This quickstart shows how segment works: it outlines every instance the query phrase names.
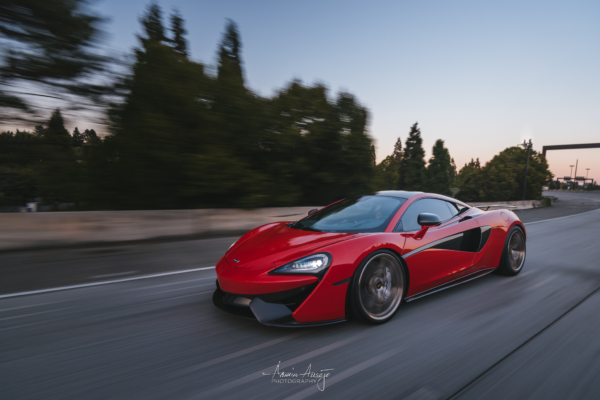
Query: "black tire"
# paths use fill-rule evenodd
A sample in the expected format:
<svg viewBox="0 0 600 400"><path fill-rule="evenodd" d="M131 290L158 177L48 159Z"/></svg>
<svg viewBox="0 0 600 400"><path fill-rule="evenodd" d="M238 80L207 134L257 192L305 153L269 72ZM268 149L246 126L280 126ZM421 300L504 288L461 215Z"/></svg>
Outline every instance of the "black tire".
<svg viewBox="0 0 600 400"><path fill-rule="evenodd" d="M398 256L389 250L380 250L372 253L361 262L354 274L349 287L349 307L353 316L363 322L374 324L381 324L387 322L394 316L403 300L406 289L406 278L402 263Z"/></svg>
<svg viewBox="0 0 600 400"><path fill-rule="evenodd" d="M523 230L519 226L514 226L508 233L505 241L499 266L496 271L498 274L509 276L515 276L522 270L525 262L526 254L526 242Z"/></svg>

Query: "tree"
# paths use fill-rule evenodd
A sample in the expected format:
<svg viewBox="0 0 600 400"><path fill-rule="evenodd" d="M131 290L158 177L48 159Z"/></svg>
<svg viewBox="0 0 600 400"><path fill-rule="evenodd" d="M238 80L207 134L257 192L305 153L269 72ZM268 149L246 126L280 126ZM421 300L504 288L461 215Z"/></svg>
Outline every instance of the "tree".
<svg viewBox="0 0 600 400"><path fill-rule="evenodd" d="M218 78L219 82L240 87L244 85L241 57L241 43L238 30L237 25L234 21L228 20L221 44L219 49Z"/></svg>
<svg viewBox="0 0 600 400"><path fill-rule="evenodd" d="M117 171L113 177L112 201L118 208L178 208L192 206L194 194L190 193L190 171L194 155L202 151L203 142L209 134L206 130L207 103L197 100L206 97L204 93L206 81L202 65L192 62L164 42L160 7L153 3L141 19L144 34L139 37L141 45L135 52L136 59L130 79L125 82L126 94L123 102L116 105L111 111L114 139L107 148L108 154L115 154L115 159L110 168ZM105 189L104 196L111 196L110 190Z"/></svg>
<svg viewBox="0 0 600 400"><path fill-rule="evenodd" d="M148 7L145 14L140 20L140 22L143 26L146 36L144 37L140 37L140 39L143 43L149 41L158 42L158 43L166 41L166 37L164 31L164 27L162 21L162 12L160 6L156 3L151 3Z"/></svg>
<svg viewBox="0 0 600 400"><path fill-rule="evenodd" d="M72 146L77 147L82 147L84 144L84 138L83 134L79 131L77 127L75 127L73 132L72 134L72 138L71 142Z"/></svg>
<svg viewBox="0 0 600 400"><path fill-rule="evenodd" d="M58 109L53 112L42 137L43 143L43 153L41 157L41 161L36 165L37 171L37 186L41 195L46 202L69 202L78 201L78 194L79 170L74 151L71 145L71 136L64 126L64 121L61 113Z"/></svg>
<svg viewBox="0 0 600 400"><path fill-rule="evenodd" d="M0 119L16 118L8 110L35 113L35 107L26 99L27 93L22 93L8 88L20 82L25 82L51 90L52 94L41 94L40 96L66 100L68 95L83 96L97 96L106 92L106 85L88 83L94 81L91 77L104 70L109 59L96 53L94 48L100 40L102 18L93 15L86 5L87 1L83 0L5 0L0 3L0 39L3 43L0 49L0 56L3 60L0 70L0 108L5 109ZM81 101L74 106L81 107Z"/></svg>
<svg viewBox="0 0 600 400"><path fill-rule="evenodd" d="M398 183L398 177L399 167L398 163L393 154L388 156L378 164L375 168L375 179L374 186L375 190L395 190Z"/></svg>
<svg viewBox="0 0 600 400"><path fill-rule="evenodd" d="M31 200L38 196L35 172L33 166L39 161L42 156L40 142L41 144L41 137L30 132L17 130L15 133L8 131L0 133L0 206L24 206L26 202Z"/></svg>
<svg viewBox="0 0 600 400"><path fill-rule="evenodd" d="M456 196L460 199L466 201L507 201L520 200L522 196L522 184L524 179L527 151L519 147L509 147L492 158L483 168L478 159L465 165L459 174L460 184L460 189ZM542 188L552 177L545 158L541 153L531 151L526 199L539 199L542 194Z"/></svg>
<svg viewBox="0 0 600 400"><path fill-rule="evenodd" d="M453 172L450 155L448 149L444 147L444 140L438 139L432 149L432 155L427 168L427 191L445 195L450 195L450 187Z"/></svg>
<svg viewBox="0 0 600 400"><path fill-rule="evenodd" d="M471 160L471 162L465 164L458 174L456 180L458 184L459 190L455 196L464 201L479 201L483 197L482 193L483 175L479 163Z"/></svg>
<svg viewBox="0 0 600 400"><path fill-rule="evenodd" d="M184 36L187 32L184 27L184 22L182 18L176 9L171 16L171 29L173 36L171 40L174 50L180 54L187 57L187 41Z"/></svg>
<svg viewBox="0 0 600 400"><path fill-rule="evenodd" d="M403 157L402 142L400 137L399 136L394 146L394 150L392 154L392 156L398 165L401 163Z"/></svg>
<svg viewBox="0 0 600 400"><path fill-rule="evenodd" d="M400 166L398 186L400 190L424 190L425 168L425 153L422 144L421 132L416 122L411 128L405 144L404 155Z"/></svg>

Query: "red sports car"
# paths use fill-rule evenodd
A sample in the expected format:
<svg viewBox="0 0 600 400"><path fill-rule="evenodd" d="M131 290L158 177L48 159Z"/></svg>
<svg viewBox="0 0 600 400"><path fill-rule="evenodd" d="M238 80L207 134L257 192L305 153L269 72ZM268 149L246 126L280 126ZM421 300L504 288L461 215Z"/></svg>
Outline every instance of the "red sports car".
<svg viewBox="0 0 600 400"><path fill-rule="evenodd" d="M264 324L275 326L317 326L344 321L351 315L365 322L382 324L392 318L401 304L482 276L495 270L506 275L517 275L523 268L526 250L526 233L523 224L513 212L505 210L484 211L449 197L429 193L398 191L383 191L375 194L348 198L311 212L302 220L267 224L250 231L233 244L216 266L217 288L212 298L216 306L228 312L255 319Z"/></svg>

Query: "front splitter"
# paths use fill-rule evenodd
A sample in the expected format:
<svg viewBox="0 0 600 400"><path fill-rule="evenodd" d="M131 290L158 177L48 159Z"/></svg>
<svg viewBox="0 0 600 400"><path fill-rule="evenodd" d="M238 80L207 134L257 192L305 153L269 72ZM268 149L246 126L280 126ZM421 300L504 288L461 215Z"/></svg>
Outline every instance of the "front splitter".
<svg viewBox="0 0 600 400"><path fill-rule="evenodd" d="M266 302L257 297L252 298L249 305L239 305L228 303L223 301L226 296L232 297L236 295L225 293L218 286L213 295L213 303L220 309L229 313L250 319L254 319L265 325L280 327L312 327L329 325L346 321L341 319L325 321L305 322L299 322L294 319L292 310L283 304L273 303Z"/></svg>

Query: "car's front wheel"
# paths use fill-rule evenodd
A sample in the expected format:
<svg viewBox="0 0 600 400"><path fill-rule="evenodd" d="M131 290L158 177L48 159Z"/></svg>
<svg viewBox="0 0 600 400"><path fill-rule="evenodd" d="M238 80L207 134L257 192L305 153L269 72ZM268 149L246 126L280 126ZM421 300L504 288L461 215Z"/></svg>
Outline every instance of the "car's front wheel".
<svg viewBox="0 0 600 400"><path fill-rule="evenodd" d="M350 296L351 306L354 316L365 322L377 324L387 322L396 312L403 299L405 290L405 276L400 259L392 252L385 250L381 250L373 253L363 260L355 272L352 280Z"/></svg>

